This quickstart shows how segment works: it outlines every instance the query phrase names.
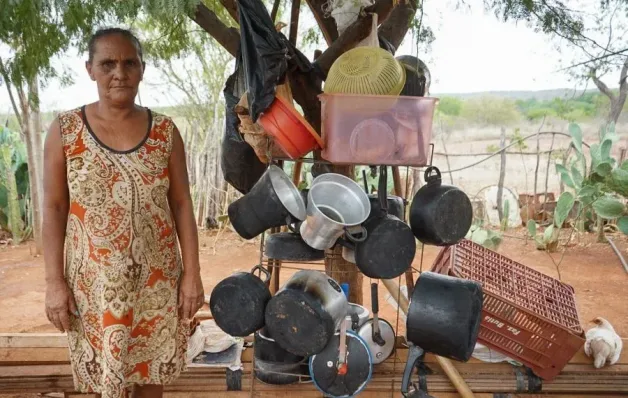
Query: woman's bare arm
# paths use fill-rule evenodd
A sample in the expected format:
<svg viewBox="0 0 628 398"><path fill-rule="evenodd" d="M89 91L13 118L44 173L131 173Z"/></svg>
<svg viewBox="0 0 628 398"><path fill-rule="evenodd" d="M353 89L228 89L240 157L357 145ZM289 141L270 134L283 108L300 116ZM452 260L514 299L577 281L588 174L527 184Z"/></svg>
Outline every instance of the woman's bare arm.
<svg viewBox="0 0 628 398"><path fill-rule="evenodd" d="M183 140L176 126L173 132L173 146L169 164L170 179L169 202L172 211L181 248L183 264L183 274L180 287L179 304L183 318L191 319L203 303L204 294L200 276L200 271L198 247L198 234L190 191Z"/></svg>
<svg viewBox="0 0 628 398"><path fill-rule="evenodd" d="M45 238L44 250L45 276L47 289L46 298L46 312L50 321L61 331L67 331L70 325L69 312L77 313L76 306L67 286L64 275L64 244L69 205L69 198L65 159L61 137L59 121L55 119L51 125L46 137L44 151L44 175L43 227L42 234Z"/></svg>

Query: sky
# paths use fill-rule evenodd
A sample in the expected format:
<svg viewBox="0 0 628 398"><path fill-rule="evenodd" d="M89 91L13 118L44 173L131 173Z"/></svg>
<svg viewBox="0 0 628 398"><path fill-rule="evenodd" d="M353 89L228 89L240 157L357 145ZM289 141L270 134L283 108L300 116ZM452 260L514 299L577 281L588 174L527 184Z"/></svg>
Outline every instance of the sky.
<svg viewBox="0 0 628 398"><path fill-rule="evenodd" d="M492 91L538 90L574 87L564 72L560 72L560 56L570 56L557 53L553 43L546 35L536 32L524 24L506 23L499 21L493 14L484 12L481 0L467 0L468 8L460 9L455 6L457 0L425 0L425 22L433 30L436 38L429 52L421 51L418 56L426 62L432 75L431 93L435 94ZM75 51L62 59L63 64L73 70L74 84L68 87L61 87L53 81L41 91L42 109L49 110L68 109L98 100L95 83L90 80L84 68L85 54L77 55ZM149 84L159 82L159 71L149 65L144 80L140 87L140 94L143 106L174 106L178 100L176 95L167 98ZM396 55L409 54L418 54L409 34ZM10 112L10 104L3 87L0 93L0 114ZM614 87L611 81L606 81L610 87Z"/></svg>

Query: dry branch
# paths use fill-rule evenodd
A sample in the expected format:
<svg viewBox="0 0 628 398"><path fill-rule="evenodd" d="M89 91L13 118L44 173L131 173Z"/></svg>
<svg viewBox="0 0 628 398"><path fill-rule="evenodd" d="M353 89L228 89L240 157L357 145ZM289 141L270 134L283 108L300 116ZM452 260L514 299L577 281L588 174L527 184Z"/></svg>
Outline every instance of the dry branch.
<svg viewBox="0 0 628 398"><path fill-rule="evenodd" d="M239 32L234 28L228 27L219 19L215 13L208 8L203 3L199 3L192 17L193 21L209 34L228 51L231 55L236 56L239 48L240 38Z"/></svg>
<svg viewBox="0 0 628 398"><path fill-rule="evenodd" d="M380 7L378 14L381 25L378 32L397 49L399 48L410 26L410 22L414 17L418 8L418 0L411 0L406 2L401 1L396 7L392 8L392 0L388 8Z"/></svg>
<svg viewBox="0 0 628 398"><path fill-rule="evenodd" d="M237 4L235 0L219 0L222 5L236 22L239 22L238 9Z"/></svg>
<svg viewBox="0 0 628 398"><path fill-rule="evenodd" d="M306 0L307 3L314 16L321 31L328 45L334 42L338 37L338 31L336 23L334 19L330 16L326 16L322 6L326 3L326 0Z"/></svg>

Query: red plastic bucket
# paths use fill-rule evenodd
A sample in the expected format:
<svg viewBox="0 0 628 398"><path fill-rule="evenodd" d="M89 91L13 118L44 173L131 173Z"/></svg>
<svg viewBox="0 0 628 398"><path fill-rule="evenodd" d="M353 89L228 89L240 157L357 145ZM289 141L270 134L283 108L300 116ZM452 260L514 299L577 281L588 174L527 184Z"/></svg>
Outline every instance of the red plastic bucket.
<svg viewBox="0 0 628 398"><path fill-rule="evenodd" d="M296 109L284 99L277 96L271 105L259 118L259 122L266 132L274 137L276 144L292 159L297 159L316 149L322 148L323 144L322 140L312 127Z"/></svg>

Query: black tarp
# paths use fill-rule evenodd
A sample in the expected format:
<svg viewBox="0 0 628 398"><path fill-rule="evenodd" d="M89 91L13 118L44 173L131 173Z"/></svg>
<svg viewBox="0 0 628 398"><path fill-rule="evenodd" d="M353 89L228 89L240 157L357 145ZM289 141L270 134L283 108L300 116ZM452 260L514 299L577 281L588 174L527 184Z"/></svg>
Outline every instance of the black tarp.
<svg viewBox="0 0 628 398"><path fill-rule="evenodd" d="M294 67L305 73L311 70L312 66L309 60L289 42L285 35L277 31L267 9L260 0L238 0L238 8L241 40L240 45L242 61L248 94L249 111L253 122L256 122L260 114L266 110L272 103L275 97L276 85L283 83L287 69Z"/></svg>
<svg viewBox="0 0 628 398"><path fill-rule="evenodd" d="M225 130L221 150L221 166L223 173L224 179L238 191L245 194L249 191L265 171L266 165L259 160L253 149L248 143L244 141L239 132L240 121L237 115L233 110L246 90L244 79L244 71L238 56L234 73L228 78L223 91L226 105Z"/></svg>

